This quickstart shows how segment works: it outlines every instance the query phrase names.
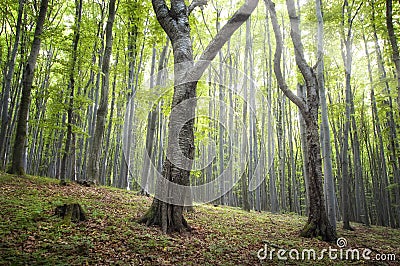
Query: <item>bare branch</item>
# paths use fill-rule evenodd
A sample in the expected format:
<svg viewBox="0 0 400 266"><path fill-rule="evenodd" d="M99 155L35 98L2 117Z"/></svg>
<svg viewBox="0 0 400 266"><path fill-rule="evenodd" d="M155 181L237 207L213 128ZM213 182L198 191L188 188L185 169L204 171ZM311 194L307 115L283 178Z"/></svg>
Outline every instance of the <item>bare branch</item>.
<svg viewBox="0 0 400 266"><path fill-rule="evenodd" d="M207 0L193 0L191 4L189 5L188 10L188 14L190 14L196 7L200 7L201 10L203 10L205 5L209 4L208 3Z"/></svg>
<svg viewBox="0 0 400 266"><path fill-rule="evenodd" d="M248 19L258 4L258 0L246 0L246 3L242 5L239 9L229 20L216 35L213 39L209 44L201 56L199 60L195 65L195 66L188 71L188 75L191 80L198 80L202 75L210 63L215 57L218 52L223 46L230 38L237 29Z"/></svg>
<svg viewBox="0 0 400 266"><path fill-rule="evenodd" d="M282 91L291 101L297 105L304 118L308 117L306 115L307 111L307 107L303 99L294 94L288 87L283 77L280 64L281 62L282 49L283 45L282 37L276 14L275 5L271 0L265 0L265 3L268 7L275 36L276 42L276 48L274 56L274 71L279 87Z"/></svg>

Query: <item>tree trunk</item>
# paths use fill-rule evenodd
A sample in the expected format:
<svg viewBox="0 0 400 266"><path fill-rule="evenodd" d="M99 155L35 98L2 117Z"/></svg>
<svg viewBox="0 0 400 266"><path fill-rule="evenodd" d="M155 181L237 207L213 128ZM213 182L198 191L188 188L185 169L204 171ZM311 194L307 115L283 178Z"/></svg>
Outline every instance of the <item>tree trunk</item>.
<svg viewBox="0 0 400 266"><path fill-rule="evenodd" d="M247 106L248 98L248 84L249 82L247 77L248 73L248 60L250 53L249 54L250 38L250 22L249 19L246 23L246 43L245 48L244 67L243 90L243 100L242 121L243 125L241 149L240 152L242 153L240 165L243 172L241 176L241 184L242 208L246 211L250 211L251 206L250 205L248 191L248 180L251 171L248 164L246 164L246 160L252 160L248 156L248 151L247 120L248 104Z"/></svg>
<svg viewBox="0 0 400 266"><path fill-rule="evenodd" d="M399 167L400 163L400 158L397 154L398 145L396 126L395 119L394 121L393 103L391 95L391 89L388 82L384 61L379 43L376 29L375 18L375 9L373 6L372 13L373 34L375 41L375 43L379 72L381 76L380 78L381 82L385 85L385 92L388 96L384 103L388 108L386 112L387 122L389 129L389 148L390 154L389 161L392 167L393 175L393 181L395 185L393 193L395 200L394 212L393 214L392 209L390 198L390 191L388 194L387 187L389 186L389 182L387 178L382 179L382 184L386 189L382 190L384 196L384 200L388 208L390 224L393 227L400 226L400 189L399 185L400 181L400 171ZM396 220L394 217L394 213L397 218Z"/></svg>
<svg viewBox="0 0 400 266"><path fill-rule="evenodd" d="M303 162L302 173L304 177L305 191L305 197L306 215L310 214L309 213L309 201L310 203L309 197L308 186L309 188L308 166L308 149L307 144L306 129L306 125L303 117L300 111L298 115L299 116L300 138L302 152ZM304 85L298 84L297 87L297 95L303 99L305 99L305 90Z"/></svg>
<svg viewBox="0 0 400 266"><path fill-rule="evenodd" d="M106 41L101 71L102 75L102 79L101 94L100 103L97 111L95 129L93 139L93 144L90 153L91 154L87 170L88 174L87 179L93 181L100 182L100 163L102 142L105 128L105 120L107 113L108 108L109 74L109 67L113 41L112 30L113 25L116 11L115 6L115 0L110 0L109 5L109 10L108 19L106 27Z"/></svg>
<svg viewBox="0 0 400 266"><path fill-rule="evenodd" d="M109 120L107 128L106 141L106 143L104 147L105 151L103 159L102 167L100 173L100 184L105 185L111 184L111 174L107 176L107 168L109 169L113 167L113 162L112 158L109 158L110 150L110 145L112 133L113 123L113 119L115 110L116 92L115 93L116 88L117 76L118 72L119 56L119 50L117 50L117 52L114 67L115 70L112 85L112 92L111 107L109 116ZM106 166L109 161L109 167ZM109 178L107 181L107 177Z"/></svg>
<svg viewBox="0 0 400 266"><path fill-rule="evenodd" d="M9 172L13 174L25 175L24 160L25 149L27 133L27 125L30 101L36 62L39 53L41 41L41 35L43 31L43 26L46 18L46 14L48 6L48 0L42 0L38 17L30 54L24 71L22 83L22 94L19 108L17 128L13 151L13 159L11 168Z"/></svg>
<svg viewBox="0 0 400 266"><path fill-rule="evenodd" d="M76 8L75 21L74 34L72 54L72 59L69 80L69 91L70 89L69 102L67 112L67 133L64 151L62 159L61 168L60 179L61 177L61 183L65 183L67 178L70 178L66 175L67 167L67 159L70 158L71 148L75 150L75 143L71 143L74 138L73 136L72 127L74 123L73 113L74 103L75 77L75 68L77 59L78 47L80 35L80 28L82 12L82 0L76 0ZM72 150L73 154L76 151ZM75 169L75 167L72 168Z"/></svg>
<svg viewBox="0 0 400 266"><path fill-rule="evenodd" d="M146 141L145 154L143 159L143 163L141 187L141 194L144 195L148 193L147 185L150 168L151 159L153 155L154 137L156 128L156 124L158 117L158 111L156 106L151 106L151 110L148 115L148 123L146 137ZM158 73L155 86L160 86L162 81L161 82L161 77L160 73L164 68L165 59L168 48L168 41L162 51L160 55L158 67ZM155 47L153 53L151 73L150 77L153 79L154 78L155 58ZM150 79L150 88L154 88L154 81Z"/></svg>
<svg viewBox="0 0 400 266"><path fill-rule="evenodd" d="M15 39L12 50L10 59L8 65L8 69L7 73L5 77L5 84L4 89L2 93L3 98L2 103L2 111L0 135L0 169L4 170L6 164L5 160L6 156L6 143L8 138L6 138L10 117L9 116L9 102L10 94L12 79L14 75L16 57L18 52L18 48L20 39L22 19L22 15L24 8L25 0L20 0L19 3L18 16L16 26L15 35Z"/></svg>
<svg viewBox="0 0 400 266"><path fill-rule="evenodd" d="M270 35L270 31L268 19L268 13L267 11L266 18L267 41L268 45L268 72L267 93L268 99L267 97L269 103L267 107L267 126L268 130L267 141L267 149L269 169L269 185L270 203L271 207L270 211L273 213L279 212L279 205L277 197L276 185L275 164L275 158L274 153L275 147L274 143L275 143L273 135L272 114L272 48Z"/></svg>
<svg viewBox="0 0 400 266"><path fill-rule="evenodd" d="M190 181L189 177L194 155L194 136L193 127L195 115L197 81L218 52L233 33L250 15L259 1L253 0L243 5L217 34L201 56L199 61L194 65L188 13L188 8L182 0L172 0L170 10L164 0L152 0L153 7L159 22L171 40L174 54L174 92L169 124L167 156L164 161L162 177L157 178L156 194L151 207L140 221L149 225L159 225L164 233L177 231L179 232L190 228L183 216L183 207L187 198L186 194L190 192Z"/></svg>
<svg viewBox="0 0 400 266"><path fill-rule="evenodd" d="M400 57L398 45L397 41L397 37L394 30L393 19L393 13L392 0L386 0L386 21L389 38L390 44L391 44L393 61L395 65L396 72L397 78L397 86L398 100L397 98L398 103L398 107L400 110Z"/></svg>
<svg viewBox="0 0 400 266"><path fill-rule="evenodd" d="M361 7L361 4L356 12L352 15L352 9L349 5L347 0L344 0L342 8L342 33L341 31L342 37L341 43L342 49L342 55L345 71L345 122L343 134L343 140L341 156L342 174L342 190L343 224L343 228L349 230L353 230L349 223L350 219L350 198L349 196L350 180L349 164L350 164L348 152L349 146L349 138L351 114L351 106L352 102L351 93L352 58L352 39L353 41L352 31L353 21ZM345 27L347 27L347 31L345 34Z"/></svg>
<svg viewBox="0 0 400 266"><path fill-rule="evenodd" d="M323 49L324 45L323 41L324 39L322 6L321 0L315 0L316 10L316 15L318 23L317 44L318 49L317 54L317 75L320 99L321 107L321 129L323 138L322 139L322 153L324 165L324 185L326 193L325 197L326 199L326 207L330 223L335 230L336 228L336 205L335 186L333 178L332 163L331 156L332 152L327 107L325 91L324 76L324 53Z"/></svg>
<svg viewBox="0 0 400 266"><path fill-rule="evenodd" d="M303 116L306 123L306 127L308 154L308 171L309 181L308 190L310 203L308 221L301 232L301 236L308 237L320 237L325 241L332 241L336 240L336 231L330 224L326 213L322 187L322 172L321 155L318 125L318 115L319 99L316 76L313 70L307 63L304 58L302 42L299 33L299 18L296 14L295 6L293 0L287 0L286 2L291 24L291 36L293 44L295 48L295 55L296 63L302 74L306 82L307 96L307 101L305 102L294 94L287 86L283 78L280 65L282 50L282 37L276 15L275 6L270 0L266 0L271 16L276 42L276 49L274 59L274 68L279 87L291 101L295 103L299 108Z"/></svg>

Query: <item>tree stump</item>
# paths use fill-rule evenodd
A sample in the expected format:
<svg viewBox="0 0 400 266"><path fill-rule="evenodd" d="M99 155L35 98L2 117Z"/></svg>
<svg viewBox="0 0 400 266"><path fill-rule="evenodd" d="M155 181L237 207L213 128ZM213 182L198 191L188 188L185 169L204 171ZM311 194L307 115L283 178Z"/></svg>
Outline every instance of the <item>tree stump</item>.
<svg viewBox="0 0 400 266"><path fill-rule="evenodd" d="M77 180L76 183L82 186L89 187L97 186L97 182L96 181L86 180Z"/></svg>
<svg viewBox="0 0 400 266"><path fill-rule="evenodd" d="M55 211L55 215L59 216L59 217L63 218L64 222L69 224L71 222L75 222L75 223L88 220L87 219L86 214L81 205L77 203L74 203L70 204L65 204L61 206L56 207Z"/></svg>

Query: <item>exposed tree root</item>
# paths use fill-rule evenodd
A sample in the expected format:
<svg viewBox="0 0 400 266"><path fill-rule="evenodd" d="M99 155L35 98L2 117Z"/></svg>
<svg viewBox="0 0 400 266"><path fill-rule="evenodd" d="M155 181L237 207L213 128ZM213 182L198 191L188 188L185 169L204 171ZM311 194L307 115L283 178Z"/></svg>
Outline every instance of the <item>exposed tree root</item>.
<svg viewBox="0 0 400 266"><path fill-rule="evenodd" d="M324 241L331 242L337 241L337 237L335 231L331 225L327 222L323 223L324 222L308 221L307 223L302 230L300 234L300 236L310 238L318 238Z"/></svg>
<svg viewBox="0 0 400 266"><path fill-rule="evenodd" d="M192 229L188 224L186 220L182 215L183 207L170 204L162 202L158 200L154 200L153 204L149 209L138 221L139 223L146 224L146 226L157 226L161 227L162 232L170 234L176 232L180 233L192 231Z"/></svg>

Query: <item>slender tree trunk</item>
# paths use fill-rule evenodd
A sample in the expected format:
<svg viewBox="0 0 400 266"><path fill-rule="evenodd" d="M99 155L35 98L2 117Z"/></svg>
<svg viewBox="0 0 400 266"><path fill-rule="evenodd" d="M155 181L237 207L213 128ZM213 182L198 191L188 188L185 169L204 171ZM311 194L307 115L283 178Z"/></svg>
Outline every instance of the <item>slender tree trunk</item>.
<svg viewBox="0 0 400 266"><path fill-rule="evenodd" d="M118 49L116 56L116 58L114 66L114 74L112 86L112 93L111 106L108 125L107 128L106 141L104 153L103 162L101 166L102 167L100 173L100 180L102 185L106 185L111 184L111 180L109 179L107 180L107 175L110 179L112 174L108 175L107 174L107 168L112 168L113 161L112 158L109 158L110 150L111 135L113 126L113 121L115 109L116 93L116 84L118 71L119 57L119 51ZM109 167L107 167L107 162L111 162L110 163Z"/></svg>
<svg viewBox="0 0 400 266"><path fill-rule="evenodd" d="M101 71L102 75L101 95L100 102L97 112L96 119L96 124L93 139L93 144L90 152L91 158L89 161L87 172L88 172L88 179L92 181L100 182L100 167L101 151L102 143L105 127L105 120L107 113L108 108L109 76L109 67L113 41L112 30L113 25L116 11L115 6L115 0L110 0L109 5L109 10L108 19L106 27L106 41Z"/></svg>
<svg viewBox="0 0 400 266"><path fill-rule="evenodd" d="M317 31L317 65L317 75L320 99L321 107L321 132L323 137L322 140L322 153L324 165L324 184L326 195L325 194L326 202L326 207L330 223L335 230L336 228L336 205L335 186L333 177L331 153L332 153L327 107L325 92L324 75L324 53L323 49L324 45L323 17L321 4L321 0L315 0L316 10L316 15L318 24Z"/></svg>
<svg viewBox="0 0 400 266"><path fill-rule="evenodd" d="M349 223L350 219L350 198L349 194L350 182L350 177L349 164L350 164L348 152L349 146L349 140L351 116L351 107L352 103L351 92L352 59L352 47L353 37L352 33L353 21L361 7L361 5L352 15L352 6L350 7L347 0L344 0L342 8L342 38L341 42L342 50L342 55L345 71L345 114L345 124L343 134L343 140L341 157L342 171L342 194L343 216L343 228L349 230L353 230ZM345 34L345 27L347 27L347 31Z"/></svg>
<svg viewBox="0 0 400 266"><path fill-rule="evenodd" d="M275 158L274 153L275 147L274 143L275 143L273 135L272 114L272 53L272 48L270 35L270 31L268 19L268 11L266 14L266 28L267 32L268 54L268 78L267 89L268 101L269 103L267 107L267 121L268 134L267 137L267 143L268 162L270 166L269 169L269 192L270 196L271 212L275 213L279 211L279 205L277 197L276 185L275 164Z"/></svg>
<svg viewBox="0 0 400 266"><path fill-rule="evenodd" d="M291 189L290 191L292 198L290 211L293 212L300 214L299 202L297 178L296 177L296 161L294 153L293 141L294 135L293 125L294 125L292 118L292 115L291 106L289 103L288 128L288 135L289 149L290 167L290 171L289 171L291 183Z"/></svg>
<svg viewBox="0 0 400 266"><path fill-rule="evenodd" d="M61 174L60 172L61 183L65 183L67 178L71 178L66 175L67 169L67 161L69 157L71 160L71 152L75 154L75 143L71 143L74 139L72 128L74 121L73 114L74 102L75 80L75 73L79 41L80 37L80 28L82 13L82 0L75 0L76 8L74 34L71 66L69 78L69 88L70 92L67 113L67 133L64 151L61 164ZM73 167L69 169L75 169L74 165ZM75 173L72 175L75 176Z"/></svg>
<svg viewBox="0 0 400 266"><path fill-rule="evenodd" d="M381 131L381 127L378 115L376 104L374 88L374 84L373 80L371 63L370 54L368 50L367 39L366 41L364 30L363 28L363 38L364 42L365 54L367 57L368 74L370 86L371 86L370 93L371 100L372 114L372 118L373 116L372 122L374 130L374 136L378 135L378 137L380 140L379 142L383 144ZM382 161L383 168L382 175L387 175L385 157L383 157L381 163ZM367 206L365 206L365 212L367 216L366 219L367 224L369 227L369 221L368 217ZM371 170L373 176L372 178L374 181L374 175L375 170L373 170L372 172ZM370 157L370 162L374 162L373 161L370 154L369 159ZM368 142L367 144L367 152L368 150ZM381 214L377 214L378 218ZM377 195L374 195L375 200ZM371 166L371 168L377 168L372 166ZM375 133L378 132L378 134Z"/></svg>
<svg viewBox="0 0 400 266"><path fill-rule="evenodd" d="M397 98L398 103L398 107L400 110L400 57L398 45L397 41L397 37L394 30L393 17L393 13L392 0L386 0L386 21L389 38L390 44L391 44L393 61L394 62L397 76L397 86L398 100Z"/></svg>
<svg viewBox="0 0 400 266"><path fill-rule="evenodd" d="M285 162L286 158L285 153L285 140L286 136L285 131L285 95L278 88L277 109L278 107L277 114L277 131L278 145L279 167L280 193L280 203L281 211L286 211L286 183ZM284 80L286 78L283 76Z"/></svg>
<svg viewBox="0 0 400 266"><path fill-rule="evenodd" d="M147 128L146 141L145 154L143 160L142 179L141 188L141 192L143 195L148 193L147 188L146 190L150 168L150 164L153 152L155 129L156 131L156 123L158 119L158 110L155 106L151 106L152 110L148 113L148 124ZM165 63L166 54L168 49L168 41L162 51L160 55L158 67L158 74L156 80L156 86L160 86L162 84L162 80L161 73L165 67L164 63ZM151 75L152 80L154 77L155 59L155 48L153 48L153 54ZM150 88L154 88L154 81L150 80Z"/></svg>
<svg viewBox="0 0 400 266"><path fill-rule="evenodd" d="M22 83L22 94L19 108L17 129L14 144L12 165L9 172L14 174L23 175L25 174L24 162L27 131L27 125L30 101L31 99L31 93L36 63L40 48L41 41L41 37L43 30L43 26L46 18L46 14L48 6L48 0L42 0L38 17L30 54L24 71Z"/></svg>
<svg viewBox="0 0 400 266"><path fill-rule="evenodd" d="M228 142L229 148L228 147L229 155L229 159L230 157L227 175L231 177L231 183L229 183L229 187L231 188L228 193L228 201L230 206L234 205L233 204L233 185L232 185L235 179L234 180L233 171L233 157L234 159L233 153L233 149L234 145L232 145L232 144L236 137L236 133L234 130L234 105L233 94L232 89L228 89L229 106L228 125L228 131L231 137L231 141ZM228 42L228 46L229 62L229 88L232 88L233 84L233 72L232 57L230 51L230 42Z"/></svg>
<svg viewBox="0 0 400 266"><path fill-rule="evenodd" d="M15 35L15 39L12 50L10 58L8 64L8 69L7 73L5 77L5 84L4 89L2 92L2 107L1 111L2 117L1 117L0 142L0 169L4 170L6 163L6 145L8 138L6 137L9 123L10 119L9 114L9 102L12 80L14 75L16 56L17 56L20 39L21 32L22 18L24 8L25 0L20 0L19 3L18 16L16 26Z"/></svg>
<svg viewBox="0 0 400 266"><path fill-rule="evenodd" d="M248 94L248 83L249 83L247 75L248 75L248 63L250 40L249 36L250 32L250 19L246 23L246 42L244 62L244 68L243 91L243 95L244 103L243 101L242 120L243 125L242 138L242 143L241 152L244 156L241 156L241 168L243 172L241 178L242 205L242 208L247 211L250 211L251 206L250 205L248 191L248 180L250 175L250 171L249 166L246 162L246 160L252 159L248 157L248 143L247 128Z"/></svg>
<svg viewBox="0 0 400 266"><path fill-rule="evenodd" d="M390 198L390 193L388 193L387 189L382 190L383 195L385 203L387 207L389 215L389 222L392 227L400 227L400 186L399 188L400 180L400 171L399 167L400 163L400 158L397 151L399 143L398 144L396 125L394 118L393 105L391 94L391 89L388 82L386 71L377 33L375 19L375 9L373 5L372 10L372 18L373 34L375 42L376 52L379 71L381 76L380 78L381 82L385 85L385 91L388 96L384 103L388 108L386 112L387 122L389 129L389 161L392 167L393 175L393 183L396 185L393 189L393 194L395 199L395 203L394 212L392 212L392 208ZM384 187L389 186L389 181L387 177L382 179ZM394 51L393 57L396 57ZM397 215L397 219L393 217Z"/></svg>
<svg viewBox="0 0 400 266"><path fill-rule="evenodd" d="M296 14L295 6L293 0L287 0L286 3L290 19L291 29L291 37L295 50L295 55L296 63L300 70L306 82L307 94L307 102L296 96L287 86L283 78L280 65L282 50L282 39L276 15L275 7L271 0L265 0L268 5L275 34L275 38L277 43L274 60L274 68L276 77L280 88L290 100L298 106L305 120L306 124L308 155L309 191L309 196L310 204L308 221L301 233L301 236L308 237L320 237L326 241L332 241L336 240L336 231L330 224L326 213L322 185L322 174L321 155L318 125L318 116L319 98L317 84L317 78L313 70L307 63L304 58L303 47L299 30L300 19Z"/></svg>
<svg viewBox="0 0 400 266"><path fill-rule="evenodd" d="M226 117L225 112L226 114L224 103L225 94L224 91L224 86L225 82L224 82L223 59L223 55L220 49L218 53L219 65L218 81L219 95L219 126L220 124L219 131L219 172L221 177L225 175L224 170L225 172L224 159L224 145L225 131L224 129ZM219 200L221 205L225 205L225 186L224 182L225 178L221 178L219 186L221 196ZM220 15L220 9L217 13L217 19L216 24L217 32L220 31L220 23L219 19Z"/></svg>

